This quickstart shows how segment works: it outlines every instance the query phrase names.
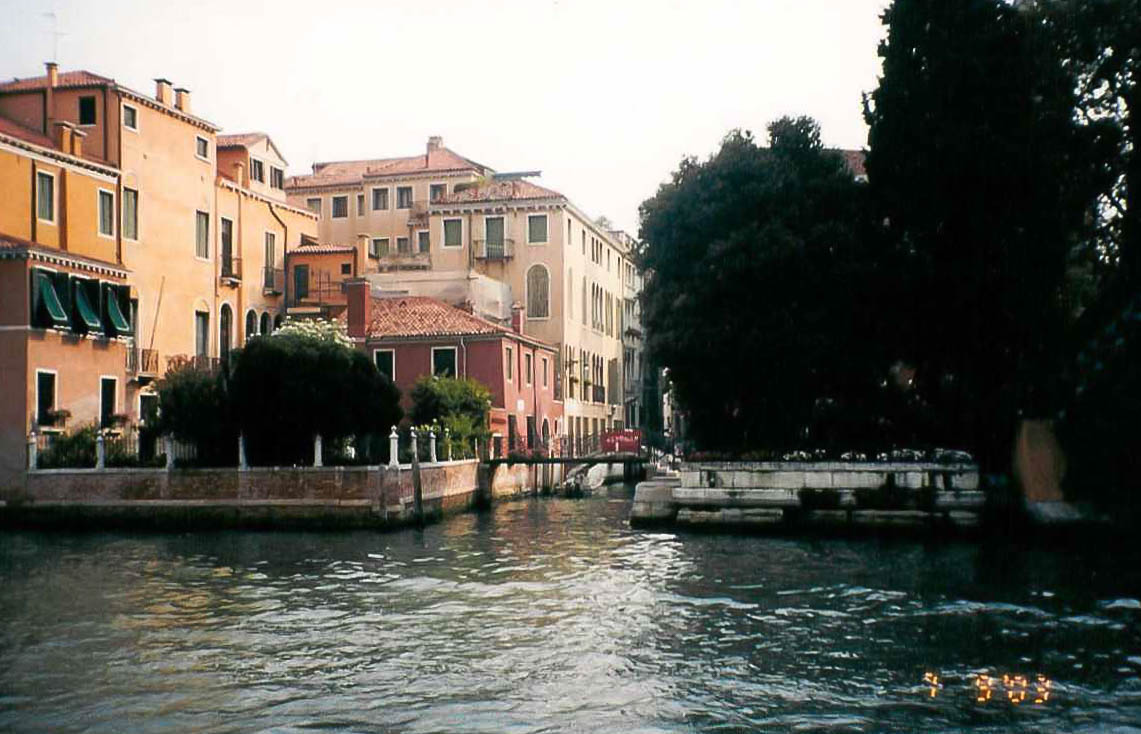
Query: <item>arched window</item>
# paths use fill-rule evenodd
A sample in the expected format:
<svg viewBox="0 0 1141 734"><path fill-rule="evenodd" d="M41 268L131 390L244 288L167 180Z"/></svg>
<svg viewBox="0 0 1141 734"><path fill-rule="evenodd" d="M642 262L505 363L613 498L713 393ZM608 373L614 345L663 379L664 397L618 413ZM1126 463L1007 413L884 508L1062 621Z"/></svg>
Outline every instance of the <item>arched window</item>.
<svg viewBox="0 0 1141 734"><path fill-rule="evenodd" d="M219 326L219 353L221 358L225 360L229 357L232 339L232 310L229 304L223 304L220 311Z"/></svg>
<svg viewBox="0 0 1141 734"><path fill-rule="evenodd" d="M268 312L263 312L260 319L260 334L269 334L271 331L271 324L270 317Z"/></svg>
<svg viewBox="0 0 1141 734"><path fill-rule="evenodd" d="M543 264L535 264L527 271L527 318L547 318L550 314L549 302L550 288L550 279L548 269Z"/></svg>
<svg viewBox="0 0 1141 734"><path fill-rule="evenodd" d="M245 327L245 338L247 342L255 336L257 335L257 328L258 324L257 319L257 313L252 309L247 312Z"/></svg>
<svg viewBox="0 0 1141 734"><path fill-rule="evenodd" d="M283 322L283 317L281 314L277 314L274 318L273 323L273 331L275 331L281 327Z"/></svg>

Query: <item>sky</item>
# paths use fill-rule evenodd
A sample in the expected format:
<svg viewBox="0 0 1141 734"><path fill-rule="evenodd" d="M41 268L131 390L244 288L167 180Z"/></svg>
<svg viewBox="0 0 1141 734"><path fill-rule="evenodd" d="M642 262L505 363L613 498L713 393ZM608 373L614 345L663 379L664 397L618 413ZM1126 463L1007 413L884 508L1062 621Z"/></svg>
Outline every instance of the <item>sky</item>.
<svg viewBox="0 0 1141 734"><path fill-rule="evenodd" d="M496 0L248 1L242 0L0 0L6 22L0 26L0 78L36 76L54 55L62 70L86 69L152 96L156 76L192 90L193 111L230 132L267 131L289 162L290 173L307 173L313 162L422 154L429 135L440 135L449 149L499 171L542 170L540 183L562 192L591 217L603 216L636 236L639 204L654 193L687 154L706 159L729 130L743 127L764 140L766 124L783 115L810 115L820 122L826 145L857 149L867 144L860 95L874 88L880 68L876 47L884 32L879 17L888 0Z"/></svg>

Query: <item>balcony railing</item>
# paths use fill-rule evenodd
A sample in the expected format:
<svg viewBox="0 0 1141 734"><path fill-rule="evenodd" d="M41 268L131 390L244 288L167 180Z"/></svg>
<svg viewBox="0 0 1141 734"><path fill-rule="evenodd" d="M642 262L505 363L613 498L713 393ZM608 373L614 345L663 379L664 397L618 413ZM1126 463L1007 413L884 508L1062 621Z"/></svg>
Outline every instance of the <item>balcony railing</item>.
<svg viewBox="0 0 1141 734"><path fill-rule="evenodd" d="M220 366L220 358L198 355L173 355L167 358L166 368L168 372L184 368L211 373L217 371Z"/></svg>
<svg viewBox="0 0 1141 734"><path fill-rule="evenodd" d="M146 376L153 376L158 373L159 363L159 355L156 349L128 348L126 352L126 372L131 375Z"/></svg>
<svg viewBox="0 0 1141 734"><path fill-rule="evenodd" d="M226 258L225 256L221 261L221 277L223 280L238 281L242 280L242 274L241 259L232 257Z"/></svg>
<svg viewBox="0 0 1141 734"><path fill-rule="evenodd" d="M263 295L279 295L283 292L285 279L284 270L280 268L268 267L263 267Z"/></svg>
<svg viewBox="0 0 1141 734"><path fill-rule="evenodd" d="M514 245L514 240L509 238L494 241L482 240L473 240L476 259L493 261L496 260L505 260L513 257Z"/></svg>
<svg viewBox="0 0 1141 734"><path fill-rule="evenodd" d="M592 402L597 403L606 403L606 391L604 386L595 384L591 386Z"/></svg>

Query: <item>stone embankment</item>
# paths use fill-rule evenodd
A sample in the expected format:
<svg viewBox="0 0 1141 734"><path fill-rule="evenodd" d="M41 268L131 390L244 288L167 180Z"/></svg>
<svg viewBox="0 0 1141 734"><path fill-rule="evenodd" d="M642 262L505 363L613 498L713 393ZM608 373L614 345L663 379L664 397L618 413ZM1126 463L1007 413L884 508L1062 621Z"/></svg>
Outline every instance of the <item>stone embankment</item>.
<svg viewBox="0 0 1141 734"><path fill-rule="evenodd" d="M631 525L781 531L812 530L845 531L869 529L965 531L977 528L986 499L980 488L978 468L974 464L831 462L705 462L683 465L677 476L654 479L638 484L631 514Z"/></svg>

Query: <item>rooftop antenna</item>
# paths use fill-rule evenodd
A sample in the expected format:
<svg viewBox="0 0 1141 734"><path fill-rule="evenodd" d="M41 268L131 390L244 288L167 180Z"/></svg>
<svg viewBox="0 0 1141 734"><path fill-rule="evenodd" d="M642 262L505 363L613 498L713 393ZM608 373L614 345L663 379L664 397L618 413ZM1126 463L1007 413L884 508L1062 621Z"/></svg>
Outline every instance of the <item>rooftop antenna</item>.
<svg viewBox="0 0 1141 734"><path fill-rule="evenodd" d="M42 16L50 19L52 26L51 34L53 39L53 46L52 61L59 62L59 54L58 49L60 37L67 35L66 32L63 32L58 29L58 17L54 9L53 10L42 14Z"/></svg>

